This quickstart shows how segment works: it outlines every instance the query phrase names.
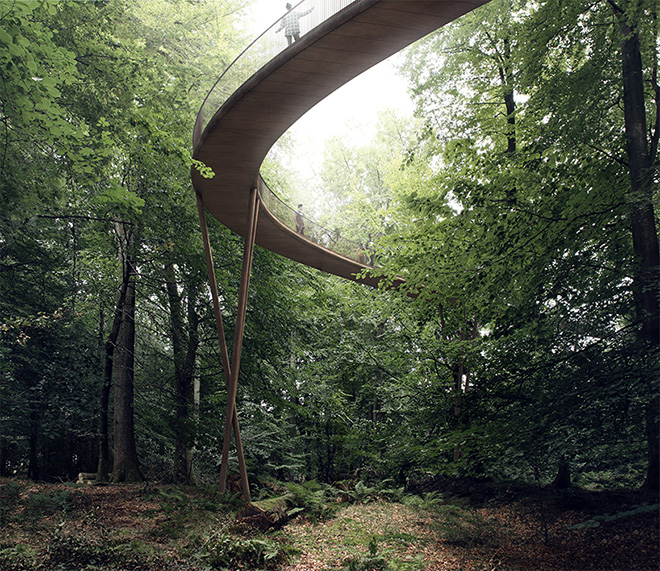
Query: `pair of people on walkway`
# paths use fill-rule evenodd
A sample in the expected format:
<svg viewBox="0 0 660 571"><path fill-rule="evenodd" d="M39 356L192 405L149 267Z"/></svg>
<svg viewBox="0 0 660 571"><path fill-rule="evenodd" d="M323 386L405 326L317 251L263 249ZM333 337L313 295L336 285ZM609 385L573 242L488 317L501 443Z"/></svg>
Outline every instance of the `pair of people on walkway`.
<svg viewBox="0 0 660 571"><path fill-rule="evenodd" d="M288 12L282 19L279 28L275 31L278 33L283 30L289 45L300 39L300 27L299 20L303 17L311 12L314 8L313 5L309 10L302 12L292 11L292 5L287 2L286 7Z"/></svg>

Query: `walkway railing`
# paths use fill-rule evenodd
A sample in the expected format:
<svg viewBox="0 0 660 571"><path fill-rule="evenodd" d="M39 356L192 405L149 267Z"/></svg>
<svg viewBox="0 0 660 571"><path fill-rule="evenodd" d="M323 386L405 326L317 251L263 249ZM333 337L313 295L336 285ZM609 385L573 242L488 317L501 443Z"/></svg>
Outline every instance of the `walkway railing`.
<svg viewBox="0 0 660 571"><path fill-rule="evenodd" d="M260 69L277 55L287 48L289 44L282 28L282 20L289 12L286 12L243 51L222 74L216 82L204 101L197 116L193 133L193 147L197 144L204 130L215 114L236 90L247 81ZM341 237L338 232L329 230L305 217L305 237L310 240L335 252L362 263L373 264L373 256L362 245ZM355 0L302 0L295 3L292 1L293 8L290 12L304 12L311 11L299 20L301 37ZM295 230L295 210L286 204L264 183L262 197L265 206L285 225Z"/></svg>
<svg viewBox="0 0 660 571"><path fill-rule="evenodd" d="M230 64L217 81L205 99L197 116L193 133L193 147L196 145L205 128L214 115L233 93L255 73L268 62L288 47L288 43L283 30L277 32L286 13L281 17L259 36ZM291 12L310 12L299 20L301 37L353 2L355 0L301 0L297 2L290 0L293 7ZM283 9L286 3L282 0L271 0L275 2L281 2Z"/></svg>
<svg viewBox="0 0 660 571"><path fill-rule="evenodd" d="M304 220L304 237L326 248L367 265L373 265L372 252L368 250L367 246L344 238L336 231L329 230L303 216ZM283 202L263 181L261 199L270 212L281 222L291 229L296 230L295 218L297 213L295 209Z"/></svg>

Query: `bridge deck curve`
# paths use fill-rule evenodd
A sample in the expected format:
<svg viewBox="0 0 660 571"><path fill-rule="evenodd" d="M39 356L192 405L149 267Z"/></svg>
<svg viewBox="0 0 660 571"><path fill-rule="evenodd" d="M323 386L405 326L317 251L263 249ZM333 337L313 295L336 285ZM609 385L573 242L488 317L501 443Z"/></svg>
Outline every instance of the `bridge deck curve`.
<svg viewBox="0 0 660 571"><path fill-rule="evenodd" d="M331 93L358 75L422 37L488 1L484 0L357 0L309 32L266 64L227 99L195 141L193 156L213 169L215 176L208 180L194 170L192 174L193 186L210 214L239 235L246 236L249 189L261 186L259 171L262 162L277 139L307 111ZM260 200L256 244L296 261L345 278L355 280L355 275L367 266L315 243L297 233L275 217ZM376 287L378 279L367 278L356 280Z"/></svg>

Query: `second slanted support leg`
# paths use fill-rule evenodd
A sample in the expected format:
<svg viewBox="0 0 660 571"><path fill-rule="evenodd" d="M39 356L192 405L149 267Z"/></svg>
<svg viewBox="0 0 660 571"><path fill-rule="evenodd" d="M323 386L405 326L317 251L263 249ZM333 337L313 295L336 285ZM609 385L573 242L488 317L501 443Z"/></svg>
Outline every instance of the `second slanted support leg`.
<svg viewBox="0 0 660 571"><path fill-rule="evenodd" d="M210 245L210 241L202 197L198 195L197 200L198 211L204 247L210 286L216 321L216 326L220 344L221 354L226 387L228 391L231 383L231 371L218 294L218 290ZM239 425L235 405L232 417L232 424L235 436L239 468L244 499L248 502L250 501L250 492L243 452ZM226 488L226 472L227 454L223 455L221 466L225 466L225 475L219 492L224 492Z"/></svg>
<svg viewBox="0 0 660 571"><path fill-rule="evenodd" d="M222 461L220 479L220 489L225 489L227 476L229 450L230 446L233 419L236 414L235 403L246 315L248 294L258 215L258 197L257 188L250 189L248 216L244 246L242 269L232 357L230 382L227 388L228 392L227 412L225 424ZM246 470L241 469L241 480L245 498L249 502L250 496ZM240 440L240 433L236 430L235 434L240 466L242 459L242 446Z"/></svg>

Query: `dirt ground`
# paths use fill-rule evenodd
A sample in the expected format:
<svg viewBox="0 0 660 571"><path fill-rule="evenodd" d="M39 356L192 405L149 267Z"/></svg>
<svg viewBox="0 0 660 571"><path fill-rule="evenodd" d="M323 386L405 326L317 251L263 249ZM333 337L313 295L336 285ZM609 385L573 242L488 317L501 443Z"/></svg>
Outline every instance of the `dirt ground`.
<svg viewBox="0 0 660 571"><path fill-rule="evenodd" d="M534 493L501 486L497 489L448 499L417 505L382 500L341 504L327 520L315 521L301 513L271 535L297 552L288 562L271 568L289 571L311 571L348 568L347 561L369 554L369 546L391 562L389 569L441 571L487 571L496 570L563 571L572 570L623 571L660 569L658 497L629 492L592 492ZM0 556L0 568L15 553L31 552L34 561L46 561L50 543L57 533L72 537L109 537L173 563L172 569L201 569L185 562L192 544L210 528L230 527L234 514L215 502L213 491L150 485L109 485L35 484L31 482L0 480ZM107 569L91 566L50 567L45 562L34 569ZM135 564L121 569L153 569ZM388 567L367 567L363 560L361 569L383 569ZM12 569L29 569L18 565ZM235 568L252 569L242 565Z"/></svg>

